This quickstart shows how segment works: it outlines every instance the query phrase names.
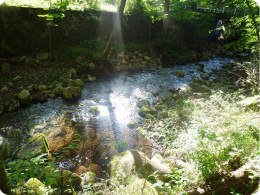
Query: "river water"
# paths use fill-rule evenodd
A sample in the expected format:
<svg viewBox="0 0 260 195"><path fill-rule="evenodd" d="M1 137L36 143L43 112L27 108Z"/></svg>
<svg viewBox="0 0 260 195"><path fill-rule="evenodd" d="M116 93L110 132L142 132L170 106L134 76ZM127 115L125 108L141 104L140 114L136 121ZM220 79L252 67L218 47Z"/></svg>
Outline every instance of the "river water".
<svg viewBox="0 0 260 195"><path fill-rule="evenodd" d="M89 149L80 154L86 158L91 158L92 162L101 163L105 157L130 148L136 148L138 144L143 145L151 144L138 137L134 131L127 127L127 124L130 120L137 123L142 120L138 113L136 102L141 99L148 99L152 105L156 97L152 95L156 93L162 96L172 89L184 86L190 83L194 77L199 77L202 72L198 70L198 63L191 63L183 66L176 65L170 68L163 68L159 67L146 69L129 73L124 72L115 74L109 81L98 81L85 84L82 89L82 94L79 100L71 102L66 101L61 98L50 99L45 103L33 104L30 108L21 109L16 112L6 114L0 117L0 135L7 139L10 143L14 151L23 144L34 133L55 130L55 124L61 116L66 117L66 120L71 122L71 124L83 124L84 127L81 134L91 134L95 142L91 147L85 146ZM204 65L204 73L212 73L212 69L219 69L234 60L227 58L215 58L208 61L198 62ZM186 74L183 78L179 78L172 73L178 70L183 70ZM89 110L96 106L100 112L98 115L92 114ZM214 74L210 77L211 81L215 78Z"/></svg>

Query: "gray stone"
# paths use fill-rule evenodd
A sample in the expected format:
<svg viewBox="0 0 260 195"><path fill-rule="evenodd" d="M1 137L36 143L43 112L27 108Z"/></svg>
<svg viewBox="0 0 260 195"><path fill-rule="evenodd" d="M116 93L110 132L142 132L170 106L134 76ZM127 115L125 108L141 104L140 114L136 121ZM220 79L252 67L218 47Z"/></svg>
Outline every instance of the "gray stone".
<svg viewBox="0 0 260 195"><path fill-rule="evenodd" d="M2 73L4 76L8 76L10 73L10 64L5 62L2 64Z"/></svg>
<svg viewBox="0 0 260 195"><path fill-rule="evenodd" d="M17 97L21 100L27 100L30 96L30 92L29 91L24 89L25 90L23 90L19 93L18 93Z"/></svg>
<svg viewBox="0 0 260 195"><path fill-rule="evenodd" d="M1 91L3 93L4 93L8 92L8 88L6 86L2 88Z"/></svg>

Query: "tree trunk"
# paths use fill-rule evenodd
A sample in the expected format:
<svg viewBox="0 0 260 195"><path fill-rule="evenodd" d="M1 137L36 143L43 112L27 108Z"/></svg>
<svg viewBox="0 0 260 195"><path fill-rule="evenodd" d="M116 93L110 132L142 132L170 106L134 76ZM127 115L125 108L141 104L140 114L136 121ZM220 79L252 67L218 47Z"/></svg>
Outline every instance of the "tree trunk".
<svg viewBox="0 0 260 195"><path fill-rule="evenodd" d="M11 191L10 182L9 184L8 179L4 164L3 161L2 154L0 151L0 190L4 193L10 195L8 194L12 194Z"/></svg>
<svg viewBox="0 0 260 195"><path fill-rule="evenodd" d="M124 9L126 2L126 0L121 0L121 2L118 15L117 14L116 20L114 24L113 29L110 35L110 37L105 49L103 56L101 60L101 64L105 64L104 63L106 60L110 52L115 36L115 35L117 28L117 24L120 20L122 17Z"/></svg>
<svg viewBox="0 0 260 195"><path fill-rule="evenodd" d="M170 0L165 0L164 7L164 11L163 26L162 33L163 35L167 35L169 27L169 6Z"/></svg>

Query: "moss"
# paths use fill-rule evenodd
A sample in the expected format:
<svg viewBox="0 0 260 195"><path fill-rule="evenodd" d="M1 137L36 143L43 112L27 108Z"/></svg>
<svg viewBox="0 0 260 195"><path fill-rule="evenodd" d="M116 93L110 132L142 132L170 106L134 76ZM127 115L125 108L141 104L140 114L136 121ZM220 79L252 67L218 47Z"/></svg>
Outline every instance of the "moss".
<svg viewBox="0 0 260 195"><path fill-rule="evenodd" d="M94 115L96 115L100 114L100 112L98 108L99 107L93 107L91 108L87 111Z"/></svg>
<svg viewBox="0 0 260 195"><path fill-rule="evenodd" d="M26 184L28 192L29 193L34 193L38 195L45 194L46 194L45 187L45 185L37 179L35 178L30 178L27 182Z"/></svg>
<svg viewBox="0 0 260 195"><path fill-rule="evenodd" d="M127 126L131 129L135 127L135 123L131 121L130 120L127 124Z"/></svg>

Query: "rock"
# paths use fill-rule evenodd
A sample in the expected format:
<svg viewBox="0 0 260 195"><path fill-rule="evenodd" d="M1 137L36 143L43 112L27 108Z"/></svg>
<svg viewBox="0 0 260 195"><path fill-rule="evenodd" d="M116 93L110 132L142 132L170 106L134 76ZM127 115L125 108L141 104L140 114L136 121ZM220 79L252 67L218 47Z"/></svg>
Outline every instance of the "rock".
<svg viewBox="0 0 260 195"><path fill-rule="evenodd" d="M202 82L203 81L199 79L201 78L196 77L194 78L192 78L192 82L194 83L198 83L201 84Z"/></svg>
<svg viewBox="0 0 260 195"><path fill-rule="evenodd" d="M122 171L126 174L130 174L131 172L135 170L136 171L140 170L145 164L145 163L149 161L149 159L142 153L136 150L127 150L127 151L120 153L117 154L111 158L110 174L112 177L116 175L116 172L118 172Z"/></svg>
<svg viewBox="0 0 260 195"><path fill-rule="evenodd" d="M84 166L82 165L78 167L77 167L75 171L76 174L80 175L86 172L87 170L88 169Z"/></svg>
<svg viewBox="0 0 260 195"><path fill-rule="evenodd" d="M53 91L54 94L61 95L63 92L63 87L61 86L57 86L59 87L56 87Z"/></svg>
<svg viewBox="0 0 260 195"><path fill-rule="evenodd" d="M121 67L120 66L116 66L115 69L117 71L121 71Z"/></svg>
<svg viewBox="0 0 260 195"><path fill-rule="evenodd" d="M37 89L40 91L43 91L47 89L47 86L45 85L38 85Z"/></svg>
<svg viewBox="0 0 260 195"><path fill-rule="evenodd" d="M90 63L89 66L91 70L94 70L95 68L95 64L94 63Z"/></svg>
<svg viewBox="0 0 260 195"><path fill-rule="evenodd" d="M81 176L81 185L93 184L96 180L96 174L92 172L86 172L82 178Z"/></svg>
<svg viewBox="0 0 260 195"><path fill-rule="evenodd" d="M80 89L79 87L75 87L71 86L72 87L63 88L63 97L67 99L72 99L74 97L78 97L80 94Z"/></svg>
<svg viewBox="0 0 260 195"><path fill-rule="evenodd" d="M13 81L17 81L22 79L24 77L20 76L16 76L14 79L13 77Z"/></svg>
<svg viewBox="0 0 260 195"><path fill-rule="evenodd" d="M143 106L139 111L138 113L141 117L146 118L150 118L149 115L153 115L151 116L156 115L158 114L158 111L154 109L149 106Z"/></svg>
<svg viewBox="0 0 260 195"><path fill-rule="evenodd" d="M163 98L162 100L165 101L171 101L173 98L173 94L170 92L168 92Z"/></svg>
<svg viewBox="0 0 260 195"><path fill-rule="evenodd" d="M91 77L89 74L88 76L88 81L92 81L91 82L96 80L96 77Z"/></svg>
<svg viewBox="0 0 260 195"><path fill-rule="evenodd" d="M150 57L146 56L144 56L144 60L149 61L151 60Z"/></svg>
<svg viewBox="0 0 260 195"><path fill-rule="evenodd" d="M153 187L151 183L144 179L141 179L137 180L132 184L128 186L127 187L126 194L134 194L151 195L158 195L158 193L154 187Z"/></svg>
<svg viewBox="0 0 260 195"><path fill-rule="evenodd" d="M68 190L69 188L70 190L70 185L72 186L75 191L79 191L81 188L81 180L80 176L75 173L70 172L72 171L67 170L63 170L63 183L64 191ZM52 184L52 187L60 188L61 181L61 177L58 177L57 180L57 184Z"/></svg>
<svg viewBox="0 0 260 195"><path fill-rule="evenodd" d="M165 112L159 112L158 115L160 117L163 119L168 118L169 117L168 112L164 111Z"/></svg>
<svg viewBox="0 0 260 195"><path fill-rule="evenodd" d="M86 59L86 55L84 54L80 54L75 61L76 63L80 63L84 61Z"/></svg>
<svg viewBox="0 0 260 195"><path fill-rule="evenodd" d="M10 64L5 62L3 63L2 64L2 73L4 76L8 76L10 73Z"/></svg>
<svg viewBox="0 0 260 195"><path fill-rule="evenodd" d="M194 92L198 92L201 93L206 92L210 92L210 90L207 86L195 83L192 83L188 85L191 87Z"/></svg>
<svg viewBox="0 0 260 195"><path fill-rule="evenodd" d="M173 73L178 77L181 78L185 76L185 73L182 71L180 70Z"/></svg>
<svg viewBox="0 0 260 195"><path fill-rule="evenodd" d="M36 59L39 60L45 60L49 59L50 55L49 53L39 53L38 55L37 53Z"/></svg>
<svg viewBox="0 0 260 195"><path fill-rule="evenodd" d="M143 58L143 55L142 54L138 54L139 57L142 58Z"/></svg>
<svg viewBox="0 0 260 195"><path fill-rule="evenodd" d="M150 102L147 100L143 99L138 101L137 101L136 105L138 106L136 107L142 108L140 107L146 106L150 106Z"/></svg>
<svg viewBox="0 0 260 195"><path fill-rule="evenodd" d="M131 129L133 129L135 127L135 123L131 121L130 120L127 124L127 126Z"/></svg>
<svg viewBox="0 0 260 195"><path fill-rule="evenodd" d="M1 136L0 137L0 151L2 155L3 160L4 160L10 157L11 151L9 147L10 147L10 145L8 141L4 138Z"/></svg>
<svg viewBox="0 0 260 195"><path fill-rule="evenodd" d="M100 114L100 109L99 111L98 107L94 106L95 107L92 107L87 111L96 116Z"/></svg>
<svg viewBox="0 0 260 195"><path fill-rule="evenodd" d="M46 95L53 93L52 92L51 90L50 90L45 90L41 92Z"/></svg>
<svg viewBox="0 0 260 195"><path fill-rule="evenodd" d="M19 93L18 93L17 97L21 100L27 100L30 96L30 92L29 91L24 89L25 90L23 90Z"/></svg>
<svg viewBox="0 0 260 195"><path fill-rule="evenodd" d="M260 97L258 94L257 96L249 97L248 97L243 100L238 102L238 105L245 108L247 110L260 111Z"/></svg>
<svg viewBox="0 0 260 195"><path fill-rule="evenodd" d="M32 91L33 89L33 85L29 86L25 88L29 91Z"/></svg>
<svg viewBox="0 0 260 195"><path fill-rule="evenodd" d="M117 58L119 59L123 59L124 58L124 54L118 54Z"/></svg>
<svg viewBox="0 0 260 195"><path fill-rule="evenodd" d="M48 97L53 98L55 97L55 94L51 93L52 94L48 94Z"/></svg>
<svg viewBox="0 0 260 195"><path fill-rule="evenodd" d="M209 74L201 74L200 77L205 80L209 80L210 76Z"/></svg>
<svg viewBox="0 0 260 195"><path fill-rule="evenodd" d="M72 75L73 74L77 74L76 70L74 68L70 68L72 69L69 69L68 73Z"/></svg>
<svg viewBox="0 0 260 195"><path fill-rule="evenodd" d="M46 190L45 185L36 178L31 178L26 182L25 187L28 190L26 191L30 191L30 193L37 194L47 194L47 188Z"/></svg>
<svg viewBox="0 0 260 195"><path fill-rule="evenodd" d="M162 181L166 181L167 179L167 173L168 175L171 171L169 167L165 162L161 155L159 154L158 154L152 158L145 166L145 170L147 170L147 174L150 175L155 175Z"/></svg>
<svg viewBox="0 0 260 195"><path fill-rule="evenodd" d="M74 82L74 83L76 86L80 86L83 85L83 81L80 79L76 79Z"/></svg>
<svg viewBox="0 0 260 195"><path fill-rule="evenodd" d="M99 177L102 177L102 170L101 166L98 165L94 163L90 163L90 164L87 169L87 170L96 174L98 178Z"/></svg>
<svg viewBox="0 0 260 195"><path fill-rule="evenodd" d="M1 91L3 93L4 93L8 92L8 88L6 86L2 88Z"/></svg>
<svg viewBox="0 0 260 195"><path fill-rule="evenodd" d="M30 139L30 141L17 150L14 156L17 158L21 158L22 156L26 155L27 151L35 155L33 156L38 156L42 154L47 154L49 157L49 147L46 139L44 135L45 134L40 133L38 134L37 134Z"/></svg>

